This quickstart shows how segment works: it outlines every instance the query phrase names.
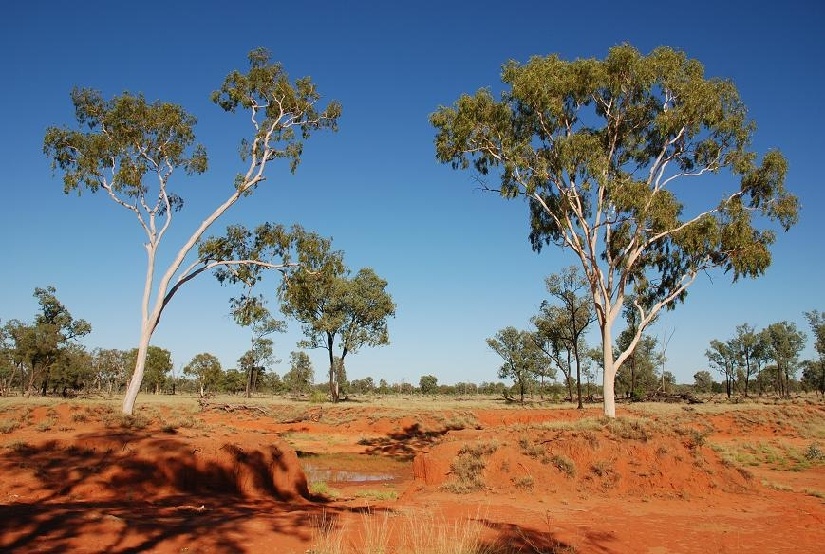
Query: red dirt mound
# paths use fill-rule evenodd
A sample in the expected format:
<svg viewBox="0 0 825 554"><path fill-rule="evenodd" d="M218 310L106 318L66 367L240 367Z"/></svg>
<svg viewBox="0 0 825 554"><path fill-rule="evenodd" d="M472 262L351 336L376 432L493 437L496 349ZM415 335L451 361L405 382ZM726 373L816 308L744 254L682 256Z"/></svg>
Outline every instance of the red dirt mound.
<svg viewBox="0 0 825 554"><path fill-rule="evenodd" d="M487 431L465 431L452 433L447 441L416 457L413 468L416 479L425 485L458 492L484 490L489 492L522 491L597 493L641 497L676 498L690 496L705 496L717 490L732 492L754 488L754 483L747 475L723 463L711 449L704 446L704 435L692 429L678 428L671 430L640 423L594 422L586 429L555 429L538 426L523 426L519 429L503 428Z"/></svg>
<svg viewBox="0 0 825 554"><path fill-rule="evenodd" d="M266 498L293 501L309 498L307 481L294 450L277 437L268 437L264 444L235 443L218 443L208 440L179 439L172 435L126 431L101 431L66 440L48 440L20 443L0 457L0 471L4 475L2 492L5 497L24 498L28 501L49 500L66 496L77 498L148 500L175 494L221 495L229 494L245 498Z"/></svg>

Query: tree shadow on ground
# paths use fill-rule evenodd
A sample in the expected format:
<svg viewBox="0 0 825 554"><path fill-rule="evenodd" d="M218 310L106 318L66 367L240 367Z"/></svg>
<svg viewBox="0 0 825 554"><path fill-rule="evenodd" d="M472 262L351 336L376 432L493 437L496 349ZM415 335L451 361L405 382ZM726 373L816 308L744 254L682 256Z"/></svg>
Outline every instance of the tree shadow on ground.
<svg viewBox="0 0 825 554"><path fill-rule="evenodd" d="M528 552L562 554L574 554L580 551L577 547L559 539L549 530L544 531L509 523L496 522L486 519L477 519L476 521L488 528L495 531L496 537L491 543L483 546L482 551L497 554L512 554ZM616 539L613 533L582 530L581 535L586 552L605 553L615 552L616 547L615 543Z"/></svg>
<svg viewBox="0 0 825 554"><path fill-rule="evenodd" d="M496 554L511 554L527 552L562 554L572 554L577 551L573 546L555 538L550 531L541 531L513 524L496 522L485 519L475 520L496 533L496 537L491 544L485 545L481 550L487 552L492 552Z"/></svg>
<svg viewBox="0 0 825 554"><path fill-rule="evenodd" d="M451 430L447 428L435 431L431 430L424 430L418 422L405 428L401 432L391 433L384 437L362 439L357 444L369 447L364 451L368 454L389 456L404 461L411 461L417 454L435 444L440 438Z"/></svg>
<svg viewBox="0 0 825 554"><path fill-rule="evenodd" d="M35 446L22 443L0 456L0 467L5 475L19 474L39 492L48 491L45 501L73 494L83 494L93 487L98 495L108 496L124 494L139 498L165 493L225 493L241 496L262 496L279 500L309 499L307 483L294 453L282 443L275 442L252 449L227 442L210 454L200 448L177 438L130 432L89 434L78 436L70 445L51 439Z"/></svg>
<svg viewBox="0 0 825 554"><path fill-rule="evenodd" d="M5 483L0 506L0 551L8 552L24 550L48 553L87 551L134 553L158 549L177 551L184 548L222 552L260 551L261 545L251 546L256 535L279 536L285 541L306 545L311 541L314 522L322 515L329 521L354 509L329 506L311 496L294 452L277 443L257 446L226 444L206 454L186 440L129 431L80 435L70 444L49 440L36 445L20 443L0 454L0 473Z"/></svg>

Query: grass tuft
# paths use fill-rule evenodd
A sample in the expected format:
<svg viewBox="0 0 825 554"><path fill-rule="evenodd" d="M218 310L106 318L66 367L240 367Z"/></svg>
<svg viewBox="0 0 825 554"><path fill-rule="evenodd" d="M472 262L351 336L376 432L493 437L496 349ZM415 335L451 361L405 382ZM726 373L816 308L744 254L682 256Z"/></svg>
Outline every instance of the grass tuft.
<svg viewBox="0 0 825 554"><path fill-rule="evenodd" d="M21 424L19 420L13 419L4 419L0 421L0 433L5 434L10 434L19 428L20 428Z"/></svg>
<svg viewBox="0 0 825 554"><path fill-rule="evenodd" d="M483 471L486 466L486 457L498 449L498 443L494 441L489 443L476 443L472 445L463 445L450 467L453 479L442 486L443 490L460 494L467 493L483 489L485 485L483 479Z"/></svg>
<svg viewBox="0 0 825 554"><path fill-rule="evenodd" d="M551 462L553 466L554 466L568 477L571 478L575 475L576 471L575 464L571 459L567 457L562 455L556 454L551 457Z"/></svg>

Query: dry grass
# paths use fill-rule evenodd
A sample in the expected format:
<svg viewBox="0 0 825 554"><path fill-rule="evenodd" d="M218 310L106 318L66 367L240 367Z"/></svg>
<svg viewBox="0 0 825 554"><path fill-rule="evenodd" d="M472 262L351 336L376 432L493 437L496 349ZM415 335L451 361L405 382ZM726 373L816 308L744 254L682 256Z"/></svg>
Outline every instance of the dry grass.
<svg viewBox="0 0 825 554"><path fill-rule="evenodd" d="M496 451L499 446L497 442L479 443L464 445L460 450L450 466L452 479L442 486L443 490L461 494L481 490L485 487L483 472L486 466L486 457Z"/></svg>
<svg viewBox="0 0 825 554"><path fill-rule="evenodd" d="M365 512L357 523L342 523L338 517L325 512L313 521L313 543L307 554L494 554L508 551L494 545L483 543L484 526L480 523L481 518L466 518L450 522L427 511L411 511L403 514Z"/></svg>
<svg viewBox="0 0 825 554"><path fill-rule="evenodd" d="M10 419L6 418L1 420L0 421L0 434L10 434L16 430L21 427L21 422L17 419Z"/></svg>

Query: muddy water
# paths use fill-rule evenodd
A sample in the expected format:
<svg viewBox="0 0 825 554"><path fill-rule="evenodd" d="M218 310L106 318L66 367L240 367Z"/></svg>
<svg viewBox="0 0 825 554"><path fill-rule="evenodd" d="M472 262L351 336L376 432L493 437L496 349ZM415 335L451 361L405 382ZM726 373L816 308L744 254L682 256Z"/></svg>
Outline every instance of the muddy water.
<svg viewBox="0 0 825 554"><path fill-rule="evenodd" d="M391 482L399 480L400 476L389 473L377 473L361 471L356 471L332 469L324 467L319 467L313 464L304 464L303 468L307 478L308 482L315 482L322 481L330 483L372 483Z"/></svg>

